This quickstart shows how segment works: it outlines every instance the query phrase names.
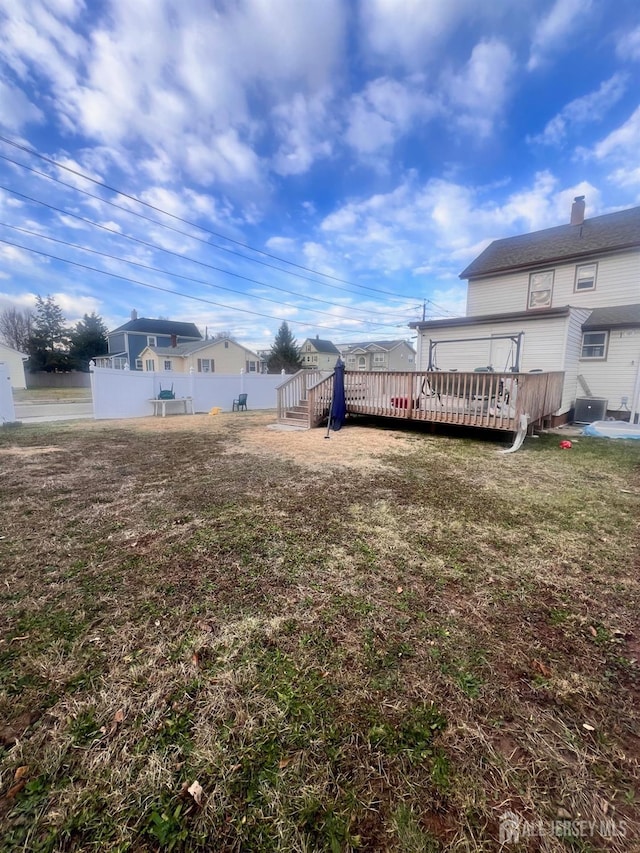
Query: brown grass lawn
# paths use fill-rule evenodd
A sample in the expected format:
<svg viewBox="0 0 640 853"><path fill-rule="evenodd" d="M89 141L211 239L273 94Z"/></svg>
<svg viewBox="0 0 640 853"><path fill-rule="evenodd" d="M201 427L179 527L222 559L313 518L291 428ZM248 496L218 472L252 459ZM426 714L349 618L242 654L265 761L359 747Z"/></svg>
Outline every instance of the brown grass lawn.
<svg viewBox="0 0 640 853"><path fill-rule="evenodd" d="M557 435L528 440L518 454L499 456L492 441L358 425L324 439L324 430L285 433L266 430L271 414L249 413L104 423L76 422L0 429L0 817L3 851L518 851L640 850L640 584L637 546L640 448L624 443L579 438L570 452L559 450ZM521 843L499 847L499 818L511 811L523 822Z"/></svg>

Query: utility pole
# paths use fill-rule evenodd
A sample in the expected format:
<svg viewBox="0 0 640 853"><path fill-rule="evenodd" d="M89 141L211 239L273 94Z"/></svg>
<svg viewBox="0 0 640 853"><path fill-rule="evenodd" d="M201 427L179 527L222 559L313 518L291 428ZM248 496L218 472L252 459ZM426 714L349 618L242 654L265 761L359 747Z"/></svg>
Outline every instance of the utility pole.
<svg viewBox="0 0 640 853"><path fill-rule="evenodd" d="M427 301L426 298L423 302L422 321L425 322L426 318L426 305Z"/></svg>

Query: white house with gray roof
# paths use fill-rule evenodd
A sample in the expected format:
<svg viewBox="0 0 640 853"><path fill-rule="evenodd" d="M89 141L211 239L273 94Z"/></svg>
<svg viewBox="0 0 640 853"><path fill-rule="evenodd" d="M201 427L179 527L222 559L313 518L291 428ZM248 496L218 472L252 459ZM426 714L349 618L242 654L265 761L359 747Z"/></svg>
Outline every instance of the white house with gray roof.
<svg viewBox="0 0 640 853"><path fill-rule="evenodd" d="M460 277L468 280L466 317L409 324L418 332L418 369L465 370L490 367L497 371L565 371L562 405L556 414L557 420L566 420L578 401L580 411L591 400L596 414L638 421L640 410L640 207L586 219L584 197L575 198L570 224L494 241L462 272Z"/></svg>

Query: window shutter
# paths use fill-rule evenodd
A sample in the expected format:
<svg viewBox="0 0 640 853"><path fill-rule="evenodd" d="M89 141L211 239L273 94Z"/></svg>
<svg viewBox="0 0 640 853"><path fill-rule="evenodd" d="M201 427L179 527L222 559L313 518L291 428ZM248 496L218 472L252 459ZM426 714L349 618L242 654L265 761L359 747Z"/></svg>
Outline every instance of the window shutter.
<svg viewBox="0 0 640 853"><path fill-rule="evenodd" d="M202 361L199 357L197 360L197 372L202 372Z"/></svg>

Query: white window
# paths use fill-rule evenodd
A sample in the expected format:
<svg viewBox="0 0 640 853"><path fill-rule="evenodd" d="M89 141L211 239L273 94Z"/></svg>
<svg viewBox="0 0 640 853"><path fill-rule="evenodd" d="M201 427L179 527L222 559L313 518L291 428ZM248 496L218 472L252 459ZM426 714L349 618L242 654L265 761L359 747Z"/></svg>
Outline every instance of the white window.
<svg viewBox="0 0 640 853"><path fill-rule="evenodd" d="M164 361L164 370L167 371L171 371L172 369L172 361L169 359L165 360Z"/></svg>
<svg viewBox="0 0 640 853"><path fill-rule="evenodd" d="M154 372L155 370L155 360L153 359L147 359L145 363L145 370L149 372Z"/></svg>
<svg viewBox="0 0 640 853"><path fill-rule="evenodd" d="M197 371L201 373L205 373L214 372L214 359L197 359Z"/></svg>
<svg viewBox="0 0 640 853"><path fill-rule="evenodd" d="M574 291L594 290L596 285L597 264L589 264L587 265L581 265L576 267L576 274Z"/></svg>
<svg viewBox="0 0 640 853"><path fill-rule="evenodd" d="M554 270L549 270L541 272L531 273L529 283L529 293L528 308L531 309L551 307L552 302L552 298L554 275Z"/></svg>
<svg viewBox="0 0 640 853"><path fill-rule="evenodd" d="M597 332L584 332L582 340L581 359L596 359L605 360L607 356L608 340L609 333L606 331L601 331Z"/></svg>
<svg viewBox="0 0 640 853"><path fill-rule="evenodd" d="M409 356L408 359L408 363L414 363L414 358L413 356Z"/></svg>
<svg viewBox="0 0 640 853"><path fill-rule="evenodd" d="M226 339L224 343L224 348L227 349L229 348L229 343Z"/></svg>
<svg viewBox="0 0 640 853"><path fill-rule="evenodd" d="M347 363L350 364L355 364L356 362L356 357L352 355L347 357Z"/></svg>
<svg viewBox="0 0 640 853"><path fill-rule="evenodd" d="M143 368L143 360L140 358L136 358L135 363L135 369L138 370L142 370Z"/></svg>
<svg viewBox="0 0 640 853"><path fill-rule="evenodd" d="M147 336L147 346L152 347L156 347L157 345L157 337L155 336Z"/></svg>
<svg viewBox="0 0 640 853"><path fill-rule="evenodd" d="M245 368L247 373L252 372L256 372L256 362L254 361L246 361L246 368Z"/></svg>
<svg viewBox="0 0 640 853"><path fill-rule="evenodd" d="M384 364L386 360L385 354L383 353L374 353L373 358L374 365L375 364Z"/></svg>

